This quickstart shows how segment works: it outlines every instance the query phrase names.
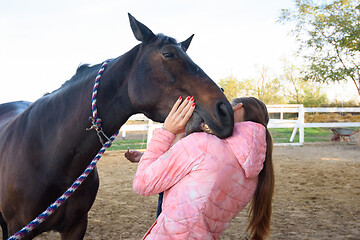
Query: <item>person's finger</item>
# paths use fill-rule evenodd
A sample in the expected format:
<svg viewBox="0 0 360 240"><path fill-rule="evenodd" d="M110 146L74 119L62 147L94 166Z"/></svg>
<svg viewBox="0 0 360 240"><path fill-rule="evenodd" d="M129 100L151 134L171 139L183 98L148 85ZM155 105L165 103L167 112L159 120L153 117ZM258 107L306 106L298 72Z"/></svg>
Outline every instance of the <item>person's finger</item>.
<svg viewBox="0 0 360 240"><path fill-rule="evenodd" d="M182 117L183 115L183 118L190 109L194 102L194 97L191 97L191 98L186 104L181 113Z"/></svg>
<svg viewBox="0 0 360 240"><path fill-rule="evenodd" d="M129 151L129 147L125 153L125 157L128 158L130 152Z"/></svg>
<svg viewBox="0 0 360 240"><path fill-rule="evenodd" d="M175 113L176 114L181 115L179 116L184 117L184 114L182 114L185 107L186 107L190 100L190 96L188 96L180 105Z"/></svg>
<svg viewBox="0 0 360 240"><path fill-rule="evenodd" d="M175 134L180 133L178 132L184 131L187 121L190 117L192 113L192 111L189 117L184 122L184 118L188 111L189 111L192 104L193 98L188 97L180 104L178 104L178 102L174 105L172 110L167 117L164 122L164 128Z"/></svg>
<svg viewBox="0 0 360 240"><path fill-rule="evenodd" d="M183 118L184 118L186 114L190 109L193 103L194 99L193 96L186 104L184 108L182 110L180 114Z"/></svg>
<svg viewBox="0 0 360 240"><path fill-rule="evenodd" d="M186 124L192 115L195 109L195 102L190 101L188 110L187 111L184 117L183 121L184 121Z"/></svg>
<svg viewBox="0 0 360 240"><path fill-rule="evenodd" d="M170 115L174 114L178 108L182 100L182 97L180 96L173 106L169 114Z"/></svg>
<svg viewBox="0 0 360 240"><path fill-rule="evenodd" d="M188 103L190 99L190 96L188 96L180 105L177 110L176 113L179 113L177 114L181 113Z"/></svg>

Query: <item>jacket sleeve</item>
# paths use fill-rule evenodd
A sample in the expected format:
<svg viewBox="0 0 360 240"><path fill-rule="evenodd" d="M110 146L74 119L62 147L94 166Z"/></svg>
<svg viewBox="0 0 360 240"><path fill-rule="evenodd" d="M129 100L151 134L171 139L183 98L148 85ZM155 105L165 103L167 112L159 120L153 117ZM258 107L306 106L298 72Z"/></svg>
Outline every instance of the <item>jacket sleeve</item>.
<svg viewBox="0 0 360 240"><path fill-rule="evenodd" d="M146 150L139 163L133 182L133 188L136 193L146 196L153 195L162 192L171 187L191 171L192 168L197 161L191 161L186 145L186 138L179 141L170 148L175 136L174 134L164 129L156 129L154 134Z"/></svg>

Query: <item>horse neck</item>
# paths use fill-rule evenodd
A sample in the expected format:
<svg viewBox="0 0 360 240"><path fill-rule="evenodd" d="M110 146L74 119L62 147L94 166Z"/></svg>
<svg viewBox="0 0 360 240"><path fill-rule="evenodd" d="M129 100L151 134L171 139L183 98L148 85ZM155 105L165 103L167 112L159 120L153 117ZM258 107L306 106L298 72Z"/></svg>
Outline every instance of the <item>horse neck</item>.
<svg viewBox="0 0 360 240"><path fill-rule="evenodd" d="M38 144L42 144L52 148L57 145L65 145L61 152L78 152L82 157L82 161L91 157L100 149L101 145L95 130L89 131L85 130L91 126L87 119L92 116L91 105L91 101L92 91L97 71L95 70L85 79L77 80L42 98L32 105L23 120L26 122L32 121L28 124L31 137L37 138ZM100 80L97 101L98 114L102 121L103 128L106 135L110 136L118 130L127 120L132 115L137 112L132 107L128 98L127 87L128 76L137 51L136 47L130 51L109 64ZM54 149L49 151L54 153L61 150Z"/></svg>
<svg viewBox="0 0 360 240"><path fill-rule="evenodd" d="M139 45L114 61L105 71L100 81L97 100L97 106L98 114L102 121L102 125L105 133L109 136L116 132L128 119L132 115L138 112L132 105L129 99L128 92L128 83L131 70L139 49Z"/></svg>

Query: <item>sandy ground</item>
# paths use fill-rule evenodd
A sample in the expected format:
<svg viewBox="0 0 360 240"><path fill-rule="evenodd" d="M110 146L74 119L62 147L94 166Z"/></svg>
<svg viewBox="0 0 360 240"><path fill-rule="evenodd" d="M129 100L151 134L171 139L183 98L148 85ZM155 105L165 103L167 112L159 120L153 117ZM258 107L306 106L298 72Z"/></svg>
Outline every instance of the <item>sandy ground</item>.
<svg viewBox="0 0 360 240"><path fill-rule="evenodd" d="M318 240L322 239L326 240L349 239L360 239L360 147L355 144L340 142L341 143L310 144L303 146L274 147L274 161L276 181L275 195L273 200L272 235L271 239L295 240L310 239ZM136 170L136 164L129 163L123 156L123 152L108 151L98 164L101 182L99 193L92 209L89 214L89 224L85 239L89 240L112 239L140 239L154 221L156 211L157 197L142 197L135 194L132 190L132 179ZM233 221L231 225L223 234L220 239L225 240L246 239L247 235L245 231L247 224L247 209L244 209ZM51 232L41 235L35 239L60 239L59 234Z"/></svg>

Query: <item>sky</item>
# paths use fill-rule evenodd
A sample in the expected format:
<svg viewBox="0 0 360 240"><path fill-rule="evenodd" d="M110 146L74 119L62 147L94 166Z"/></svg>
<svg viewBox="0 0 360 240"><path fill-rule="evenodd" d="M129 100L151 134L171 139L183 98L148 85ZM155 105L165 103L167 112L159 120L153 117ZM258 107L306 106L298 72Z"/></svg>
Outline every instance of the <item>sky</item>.
<svg viewBox="0 0 360 240"><path fill-rule="evenodd" d="M231 75L239 79L255 77L259 66L266 66L276 74L281 72L284 58L291 59L297 45L292 36L288 35L291 26L277 23L281 8L289 8L293 6L293 0L279 0L275 1L261 0L224 0L220 1L210 0L185 0L178 2L163 0L104 0L100 1L90 0L1 0L0 5L0 68L1 74L0 103L21 100L34 101L46 93L55 90L74 75L78 66L85 63L96 64L110 58L118 57L139 43L134 37L130 27L127 12L131 14L155 33L163 33L176 39L180 42L195 34L187 53L215 82Z"/></svg>

